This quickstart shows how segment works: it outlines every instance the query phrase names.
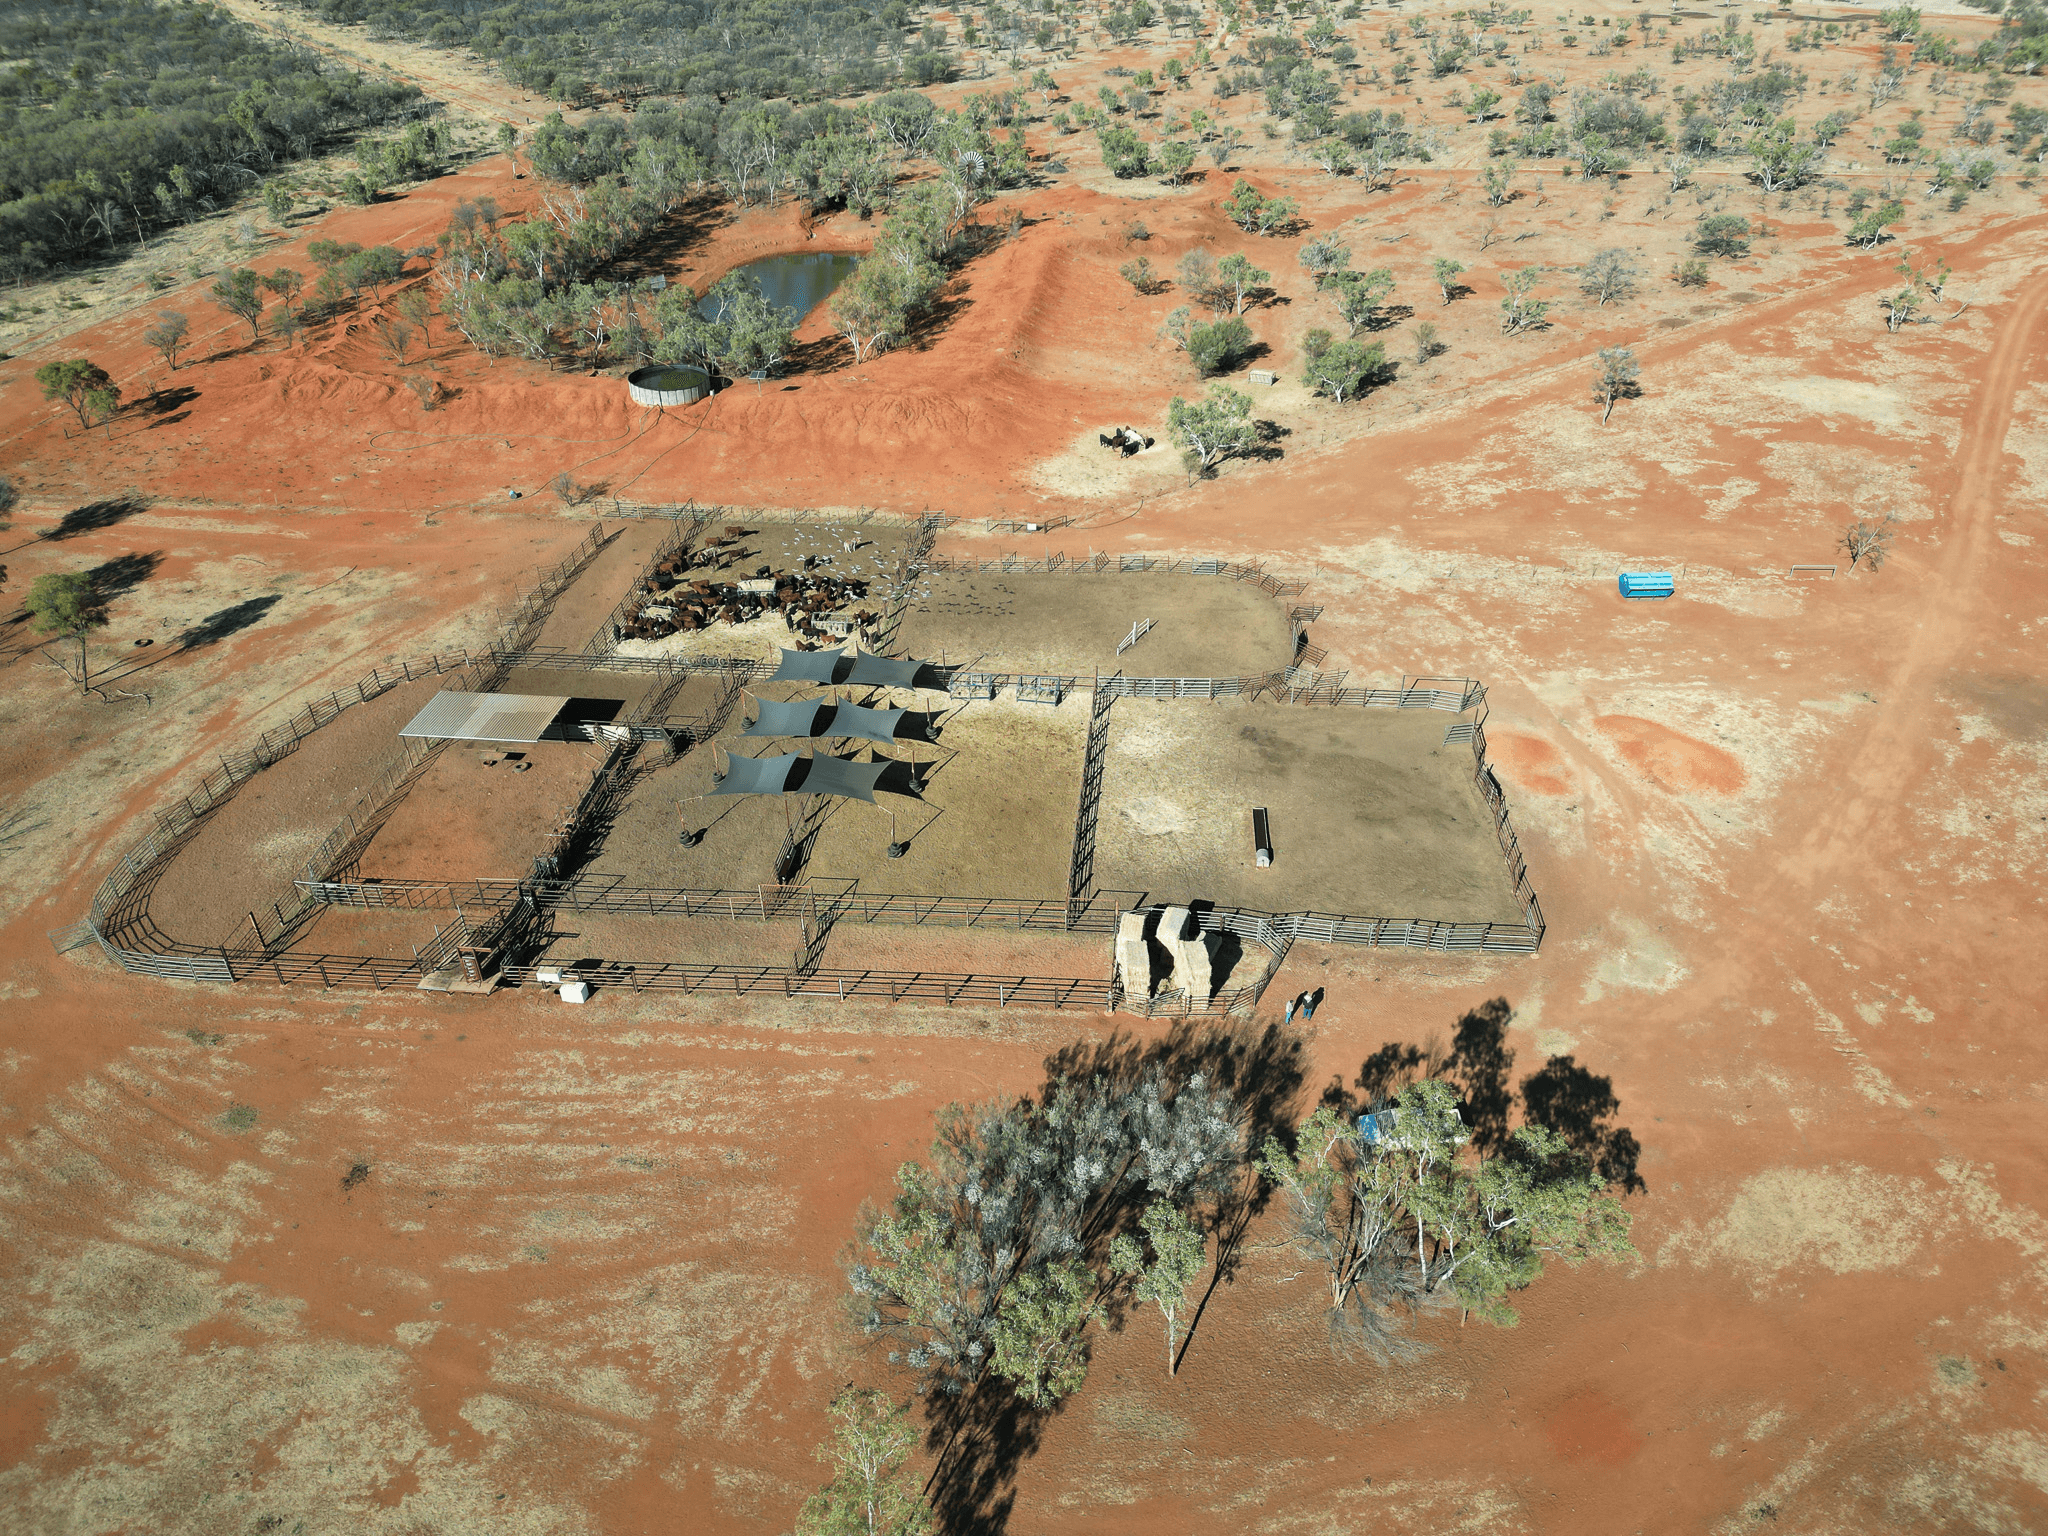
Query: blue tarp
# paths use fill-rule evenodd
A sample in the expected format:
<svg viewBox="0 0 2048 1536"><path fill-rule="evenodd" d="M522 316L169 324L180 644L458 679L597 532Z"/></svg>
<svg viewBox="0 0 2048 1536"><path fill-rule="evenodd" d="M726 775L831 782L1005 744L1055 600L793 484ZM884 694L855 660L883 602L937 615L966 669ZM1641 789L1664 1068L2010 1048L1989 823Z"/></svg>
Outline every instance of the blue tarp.
<svg viewBox="0 0 2048 1536"><path fill-rule="evenodd" d="M1362 1140L1369 1146L1384 1140L1391 1140L1398 1112L1392 1108L1373 1114L1359 1115L1357 1123Z"/></svg>

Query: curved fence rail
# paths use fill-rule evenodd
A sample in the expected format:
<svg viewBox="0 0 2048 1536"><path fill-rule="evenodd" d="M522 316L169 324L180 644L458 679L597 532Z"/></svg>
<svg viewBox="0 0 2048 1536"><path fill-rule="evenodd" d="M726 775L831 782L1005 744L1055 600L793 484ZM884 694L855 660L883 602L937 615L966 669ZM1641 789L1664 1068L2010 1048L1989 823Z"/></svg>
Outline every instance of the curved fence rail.
<svg viewBox="0 0 2048 1536"><path fill-rule="evenodd" d="M563 559L537 573L537 585L513 604L506 616L507 643L486 646L480 654L465 649L374 668L350 687L316 698L280 725L263 733L248 751L219 757L220 767L206 771L193 791L154 815L154 824L139 844L128 851L96 891L85 922L107 953L130 970L202 980L238 980L224 954L166 940L147 919L146 896L158 872L195 831L203 818L229 798L240 785L295 750L300 742L350 708L367 702L406 682L456 671L474 685L501 676L508 657L519 654L544 621L550 607L606 542L600 523ZM77 924L60 933L64 948L78 948ZM255 927L258 954L274 943ZM279 911L280 940L293 924ZM133 936L149 944L140 950L122 941ZM339 826L328 842L350 835ZM308 874L330 874L331 866Z"/></svg>

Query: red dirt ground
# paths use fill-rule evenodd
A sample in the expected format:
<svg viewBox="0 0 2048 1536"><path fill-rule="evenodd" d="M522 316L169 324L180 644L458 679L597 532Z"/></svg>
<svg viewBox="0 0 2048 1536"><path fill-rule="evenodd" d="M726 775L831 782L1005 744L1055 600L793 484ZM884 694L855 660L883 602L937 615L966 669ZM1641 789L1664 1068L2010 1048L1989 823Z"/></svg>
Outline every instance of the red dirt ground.
<svg viewBox="0 0 2048 1536"><path fill-rule="evenodd" d="M1058 547L1216 553L1315 574L1316 640L1357 678L1470 673L1490 684L1488 733L1550 930L1538 956L1480 958L1297 945L1269 996L1329 989L1302 1043L1305 1101L1386 1041L1445 1037L1464 1012L1505 996L1518 1077L1561 1055L1607 1078L1643 1150L1632 1266L1546 1274L1511 1332L1430 1320L1423 1359L1392 1372L1331 1355L1304 1267L1266 1221L1202 1315L1180 1377L1164 1380L1152 1318L1098 1337L1088 1382L1015 1467L1010 1532L2024 1532L2048 1528L2048 1185L2042 1118L2048 708L2038 650L2048 614L2048 289L2039 201L1940 242L1972 307L1952 323L1889 335L1869 308L1889 268L1815 250L1668 331L1593 312L1458 383L1374 401L1343 431L1303 405L1285 459L1191 488L1055 498L1097 516ZM386 658L482 638L519 575L573 547L585 523L504 496L569 468L626 492L1000 515L1038 505L1066 443L1114 418L1151 420L1173 388L1112 285L1118 198L1060 186L1024 202L1064 209L975 265L969 307L939 342L765 396L734 390L685 423L629 415L612 382L434 353L461 398L425 423L360 335L194 363L184 414L67 442L25 380L38 354L0 364L6 459L29 483L19 538L132 481L153 505L116 525L11 551L10 593L36 574L160 550L157 571L117 603L98 666L261 592L280 598L258 625L130 676L149 700L81 701L9 625L0 712L0 965L6 1374L0 1402L0 1524L21 1531L785 1531L819 1477L824 1403L847 1380L905 1386L840 1320L838 1250L946 1102L1031 1090L1048 1055L1078 1040L1168 1033L1097 1016L605 995L577 1010L533 990L486 999L157 983L48 946L159 807L226 750ZM489 165L321 227L337 238L427 240L455 195L520 186ZM1853 515L1899 512L1897 552L1881 572L1794 585ZM1637 348L1647 391L1602 429L1584 399L1586 352L1619 340ZM717 233L699 268L788 243L790 220L751 216ZM1647 562L1685 572L1671 603L1621 603L1614 569ZM127 378L144 368L135 319L78 342ZM1416 184L1371 207L1430 216Z"/></svg>
<svg viewBox="0 0 2048 1536"><path fill-rule="evenodd" d="M1748 781L1740 762L1734 755L1666 728L1656 722L1624 716L1603 716L1593 722L1627 761L1660 788L1672 793L1703 792L1729 795L1740 791Z"/></svg>

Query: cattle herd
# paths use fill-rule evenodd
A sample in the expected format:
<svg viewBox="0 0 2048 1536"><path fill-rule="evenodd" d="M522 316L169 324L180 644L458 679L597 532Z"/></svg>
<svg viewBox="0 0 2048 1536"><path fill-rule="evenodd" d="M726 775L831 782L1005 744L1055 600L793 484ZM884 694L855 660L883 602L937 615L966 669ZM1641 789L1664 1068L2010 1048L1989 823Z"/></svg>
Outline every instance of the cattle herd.
<svg viewBox="0 0 2048 1536"><path fill-rule="evenodd" d="M775 574L770 565L759 565L752 576L741 575L738 563L748 555L741 543L752 531L735 524L697 548L669 555L642 579L616 630L615 640L657 640L681 632L699 631L721 624L739 624L779 612L797 638L797 649L814 649L864 635L882 616L856 606L867 594L868 582L819 571L819 557L805 556L800 570Z"/></svg>

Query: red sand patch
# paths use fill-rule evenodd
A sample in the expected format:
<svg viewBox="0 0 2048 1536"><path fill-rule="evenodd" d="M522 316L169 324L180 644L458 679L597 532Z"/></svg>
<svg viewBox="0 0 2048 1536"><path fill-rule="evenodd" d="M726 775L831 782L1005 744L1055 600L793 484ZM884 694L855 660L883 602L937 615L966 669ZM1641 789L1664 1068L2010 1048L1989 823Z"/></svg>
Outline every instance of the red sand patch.
<svg viewBox="0 0 2048 1536"><path fill-rule="evenodd" d="M1730 794L1740 791L1747 783L1747 774L1737 759L1727 752L1653 722L1631 716L1599 716L1594 725L1612 741L1624 759L1659 786L1675 793L1701 793Z"/></svg>
<svg viewBox="0 0 2048 1536"><path fill-rule="evenodd" d="M1595 1462L1617 1467L1632 1458L1643 1444L1643 1437L1620 1410L1599 1391L1588 1390L1573 1395L1547 1418L1544 1434L1557 1453L1568 1462Z"/></svg>
<svg viewBox="0 0 2048 1536"><path fill-rule="evenodd" d="M1486 738L1490 760L1516 787L1543 794L1562 795L1570 793L1573 787L1569 767L1557 749L1545 739L1511 732L1489 732Z"/></svg>

